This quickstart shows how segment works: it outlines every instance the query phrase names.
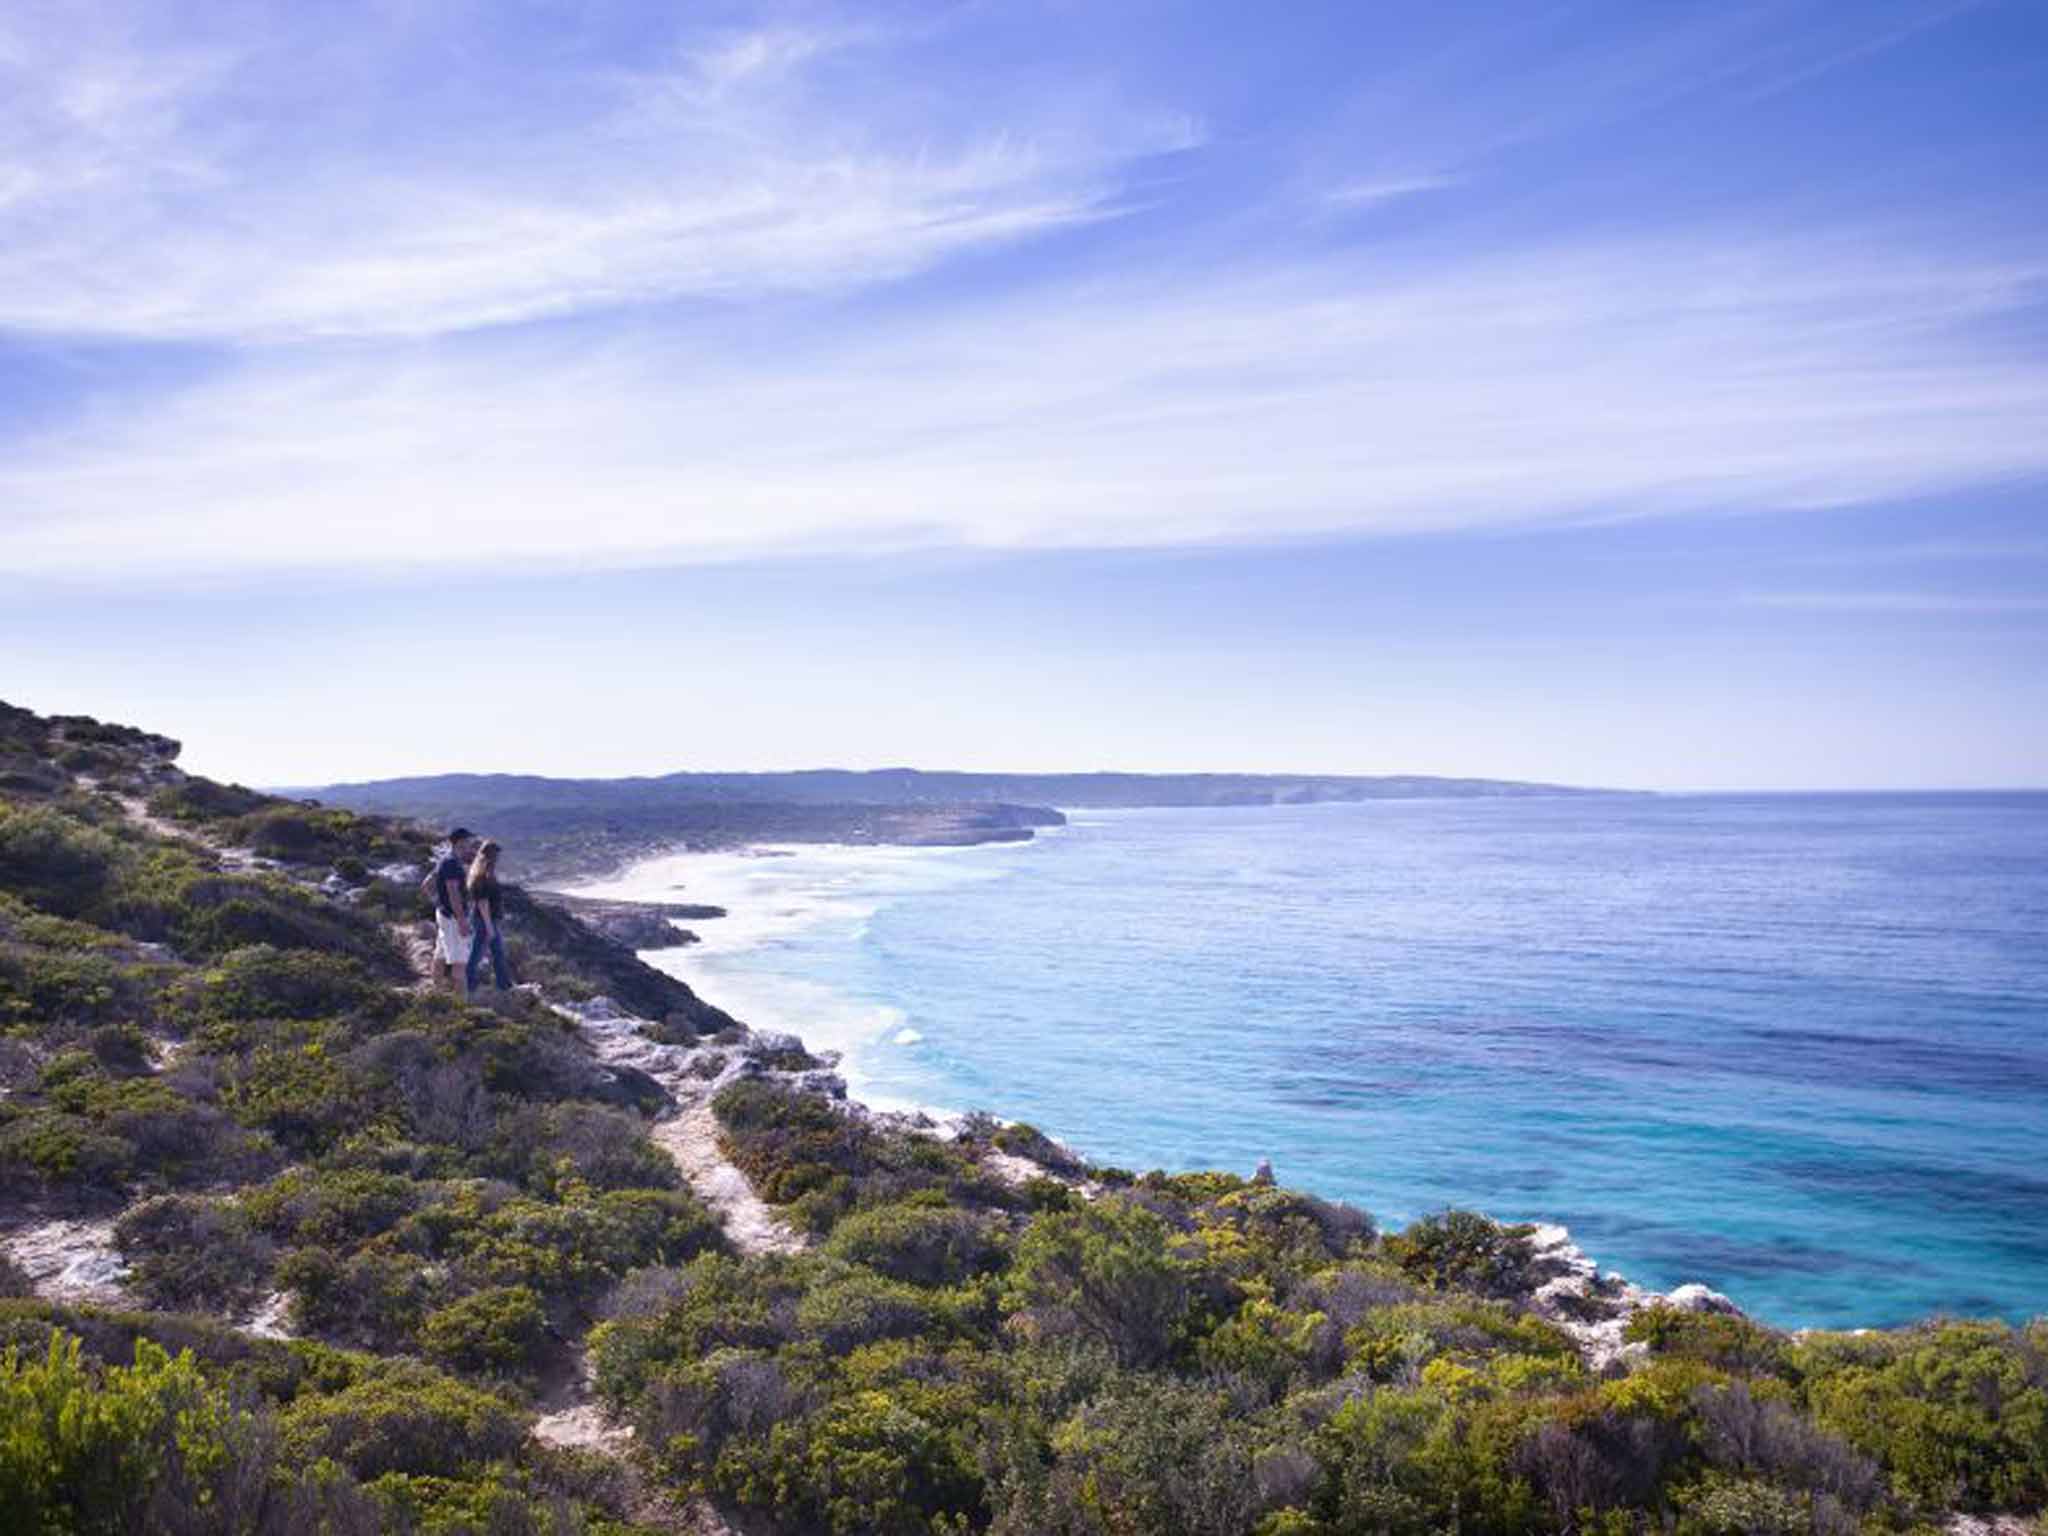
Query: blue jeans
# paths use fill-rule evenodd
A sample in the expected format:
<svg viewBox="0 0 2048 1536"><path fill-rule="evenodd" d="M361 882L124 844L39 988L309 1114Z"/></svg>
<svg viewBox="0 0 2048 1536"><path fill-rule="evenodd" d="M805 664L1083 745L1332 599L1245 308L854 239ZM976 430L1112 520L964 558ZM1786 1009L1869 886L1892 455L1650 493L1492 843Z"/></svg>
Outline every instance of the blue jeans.
<svg viewBox="0 0 2048 1536"><path fill-rule="evenodd" d="M501 933L495 925L487 930L485 924L479 921L473 923L471 947L466 969L466 986L469 991L475 991L478 985L480 968L487 950L491 958L496 986L499 990L509 990L513 984L505 952Z"/></svg>

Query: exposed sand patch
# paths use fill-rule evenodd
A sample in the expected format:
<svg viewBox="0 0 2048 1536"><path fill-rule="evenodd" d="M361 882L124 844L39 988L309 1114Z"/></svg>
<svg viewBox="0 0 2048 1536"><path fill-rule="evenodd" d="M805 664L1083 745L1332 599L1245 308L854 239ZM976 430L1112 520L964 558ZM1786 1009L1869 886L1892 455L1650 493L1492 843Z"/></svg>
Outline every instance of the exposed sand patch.
<svg viewBox="0 0 2048 1536"><path fill-rule="evenodd" d="M31 1281L37 1295L47 1300L125 1307L133 1302L124 1285L128 1270L113 1239L114 1221L57 1220L31 1225L0 1240Z"/></svg>

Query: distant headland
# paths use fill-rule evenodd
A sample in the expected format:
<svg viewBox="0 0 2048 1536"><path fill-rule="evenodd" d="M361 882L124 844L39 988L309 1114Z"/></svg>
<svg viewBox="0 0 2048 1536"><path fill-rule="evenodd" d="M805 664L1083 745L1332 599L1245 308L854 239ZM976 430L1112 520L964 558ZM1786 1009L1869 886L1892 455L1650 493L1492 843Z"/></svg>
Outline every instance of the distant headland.
<svg viewBox="0 0 2048 1536"><path fill-rule="evenodd" d="M763 842L882 844L949 846L1028 840L1039 827L1063 825L1065 809L1243 807L1418 798L1510 798L1629 793L1514 780L1406 775L1151 774L1112 772L1045 774L979 773L895 768L863 771L836 769L738 773L696 772L614 779L459 773L291 788L281 792L360 812L485 823L521 848L520 871L529 879L555 879L610 868L667 848L706 850Z"/></svg>

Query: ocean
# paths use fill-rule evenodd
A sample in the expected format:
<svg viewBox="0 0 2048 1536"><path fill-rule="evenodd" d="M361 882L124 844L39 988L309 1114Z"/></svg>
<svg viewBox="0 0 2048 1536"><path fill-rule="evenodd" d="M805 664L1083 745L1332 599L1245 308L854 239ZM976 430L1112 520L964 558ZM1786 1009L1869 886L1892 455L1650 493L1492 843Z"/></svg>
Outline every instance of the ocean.
<svg viewBox="0 0 2048 1536"><path fill-rule="evenodd" d="M814 848L656 859L590 891L727 905L730 917L694 925L705 943L648 955L736 1016L841 1052L853 1095L879 1106L982 1110L1036 1124L1097 1161L1138 1169L1252 1168L1269 1157L1281 1181L1362 1205L1390 1226L1454 1204L1504 1219L1561 1221L1601 1264L1655 1289L1700 1280L1780 1326L1883 1326L1937 1313L2027 1316L2048 1312L2048 794L1874 794L1379 801L1352 805L1079 813L1033 843L944 850Z"/></svg>

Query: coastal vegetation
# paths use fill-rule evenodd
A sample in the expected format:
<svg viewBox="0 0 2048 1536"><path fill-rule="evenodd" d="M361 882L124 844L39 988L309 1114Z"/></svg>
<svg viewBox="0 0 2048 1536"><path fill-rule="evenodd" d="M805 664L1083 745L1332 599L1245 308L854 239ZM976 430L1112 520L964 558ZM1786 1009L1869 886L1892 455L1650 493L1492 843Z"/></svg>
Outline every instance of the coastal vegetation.
<svg viewBox="0 0 2048 1536"><path fill-rule="evenodd" d="M1452 1210L1386 1233L1365 1212L1255 1178L1093 1168L1032 1128L971 1116L952 1136L845 1104L798 1045L761 1040L560 907L508 892L515 969L537 986L470 1005L420 986L409 953L430 833L373 815L303 806L181 774L167 737L0 707L0 1478L0 1507L22 1532L594 1533L700 1528L721 1509L749 1530L1087 1536L1365 1536L1369 1533L1816 1536L1936 1531L1959 1512L2035 1517L2048 1499L2048 1325L1946 1320L1882 1332L1788 1334L1726 1310L1637 1309L1605 1355L1591 1350L1533 1232ZM674 1108L661 1081L595 1054L563 1008L608 998L709 1080L717 1150L802 1241L743 1245L657 1137ZM588 1366L598 1405L631 1440L565 1448L531 1432ZM18 1258L52 1232L119 1272L117 1284L68 1289Z"/></svg>

